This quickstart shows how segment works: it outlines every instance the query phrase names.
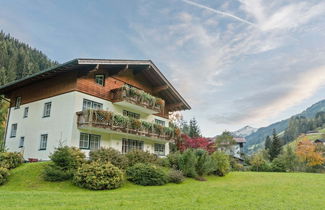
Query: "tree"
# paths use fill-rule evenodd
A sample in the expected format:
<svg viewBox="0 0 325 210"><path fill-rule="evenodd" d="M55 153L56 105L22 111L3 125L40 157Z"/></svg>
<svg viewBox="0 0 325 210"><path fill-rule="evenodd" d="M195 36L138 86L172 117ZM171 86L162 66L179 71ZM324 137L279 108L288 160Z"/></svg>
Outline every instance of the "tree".
<svg viewBox="0 0 325 210"><path fill-rule="evenodd" d="M194 116L190 121L189 126L189 137L194 138L201 137L201 132L197 122Z"/></svg>
<svg viewBox="0 0 325 210"><path fill-rule="evenodd" d="M270 136L267 136L265 142L265 150L270 150L272 144L272 140L271 140Z"/></svg>
<svg viewBox="0 0 325 210"><path fill-rule="evenodd" d="M282 144L280 138L278 137L275 129L273 129L272 142L269 152L270 156L270 159L271 161L279 155L281 151Z"/></svg>
<svg viewBox="0 0 325 210"><path fill-rule="evenodd" d="M297 163L298 160L296 155L292 146L288 145L287 145L283 151L278 157L278 158L282 160L287 170L287 171L291 171L291 172L296 170L298 164Z"/></svg>
<svg viewBox="0 0 325 210"><path fill-rule="evenodd" d="M315 145L310 141L309 141L307 137L304 137L302 141L299 142L296 149L296 153L298 157L299 161L304 163L308 166L312 167L313 166L321 165L325 163L325 159L322 155L322 152L320 152L316 151L316 145Z"/></svg>
<svg viewBox="0 0 325 210"><path fill-rule="evenodd" d="M215 143L216 141L216 147L219 148L229 149L230 148L237 143L236 142L234 139L234 138L229 131L224 131L221 135L217 137Z"/></svg>
<svg viewBox="0 0 325 210"><path fill-rule="evenodd" d="M192 148L193 149L202 149L210 153L210 154L214 152L216 148L214 143L211 139L202 137L194 138L190 138L190 137L186 135L182 135L182 140L183 138L182 144L179 148L180 151L184 151L184 150Z"/></svg>

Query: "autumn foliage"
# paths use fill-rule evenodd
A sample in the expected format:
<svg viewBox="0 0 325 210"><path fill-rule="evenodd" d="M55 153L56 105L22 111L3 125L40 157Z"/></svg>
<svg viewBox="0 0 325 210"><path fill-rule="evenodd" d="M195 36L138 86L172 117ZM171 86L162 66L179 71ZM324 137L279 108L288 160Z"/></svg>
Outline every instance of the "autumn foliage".
<svg viewBox="0 0 325 210"><path fill-rule="evenodd" d="M211 154L212 153L216 150L214 142L210 139L202 137L195 138L191 138L188 136L184 134L182 134L181 139L179 139L176 143L177 148L182 152L189 148L198 149L198 148L203 149L207 151Z"/></svg>
<svg viewBox="0 0 325 210"><path fill-rule="evenodd" d="M301 162L307 163L305 164L308 166L314 166L321 165L325 163L325 158L323 157L321 152L317 152L316 147L316 145L314 144L305 137L304 138L304 139L298 143L296 150L296 154Z"/></svg>

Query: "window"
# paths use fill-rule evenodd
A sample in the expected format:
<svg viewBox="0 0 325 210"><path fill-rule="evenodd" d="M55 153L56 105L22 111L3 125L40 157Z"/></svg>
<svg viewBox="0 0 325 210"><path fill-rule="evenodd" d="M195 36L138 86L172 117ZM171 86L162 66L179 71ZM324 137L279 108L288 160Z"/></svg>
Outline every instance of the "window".
<svg viewBox="0 0 325 210"><path fill-rule="evenodd" d="M46 150L47 146L47 142L48 136L47 134L42 134L41 137L40 145L40 149L38 150Z"/></svg>
<svg viewBox="0 0 325 210"><path fill-rule="evenodd" d="M165 121L157 119L155 119L155 123L159 125L165 126Z"/></svg>
<svg viewBox="0 0 325 210"><path fill-rule="evenodd" d="M100 85L104 86L105 76L103 75L96 75L95 78L95 82Z"/></svg>
<svg viewBox="0 0 325 210"><path fill-rule="evenodd" d="M154 144L154 150L155 154L157 154L159 156L165 156L165 145L163 144Z"/></svg>
<svg viewBox="0 0 325 210"><path fill-rule="evenodd" d="M12 124L11 130L11 134L10 137L16 137L17 129L17 124Z"/></svg>
<svg viewBox="0 0 325 210"><path fill-rule="evenodd" d="M79 145L80 149L86 149L95 150L100 148L100 136L98 135L89 134L85 133L81 133L80 136L80 140Z"/></svg>
<svg viewBox="0 0 325 210"><path fill-rule="evenodd" d="M44 104L43 117L50 117L51 107L51 102L48 102Z"/></svg>
<svg viewBox="0 0 325 210"><path fill-rule="evenodd" d="M122 141L122 153L124 153L124 154L134 150L143 150L144 143L143 141L128 139L123 138Z"/></svg>
<svg viewBox="0 0 325 210"><path fill-rule="evenodd" d="M93 109L100 110L98 109L103 109L103 104L95 102L90 100L84 99L83 102L83 110Z"/></svg>
<svg viewBox="0 0 325 210"><path fill-rule="evenodd" d="M126 116L137 119L140 119L140 114L139 114L125 110L123 110L123 115Z"/></svg>
<svg viewBox="0 0 325 210"><path fill-rule="evenodd" d="M20 137L19 148L23 148L24 146L24 137Z"/></svg>
<svg viewBox="0 0 325 210"><path fill-rule="evenodd" d="M27 118L28 117L29 107L25 107L24 112L23 118Z"/></svg>
<svg viewBox="0 0 325 210"><path fill-rule="evenodd" d="M15 109L19 109L21 104L21 97L17 97L16 100L15 105Z"/></svg>

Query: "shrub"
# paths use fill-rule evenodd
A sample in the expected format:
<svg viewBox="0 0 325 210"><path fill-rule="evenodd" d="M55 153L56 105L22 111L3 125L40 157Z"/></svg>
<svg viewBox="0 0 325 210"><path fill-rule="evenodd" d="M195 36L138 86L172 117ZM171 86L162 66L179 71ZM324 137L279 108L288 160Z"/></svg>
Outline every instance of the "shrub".
<svg viewBox="0 0 325 210"><path fill-rule="evenodd" d="M181 156L181 157L178 164L181 171L183 172L184 176L191 177L195 177L197 176L196 167L197 162L197 158L195 154L194 150L190 149L187 149Z"/></svg>
<svg viewBox="0 0 325 210"><path fill-rule="evenodd" d="M157 161L157 165L164 167L170 167L170 164L168 158L158 158Z"/></svg>
<svg viewBox="0 0 325 210"><path fill-rule="evenodd" d="M73 147L63 146L65 147L60 147L55 150L53 154L50 155L50 159L54 162L55 165L62 168L62 170L74 170L76 169L84 163L85 159L85 155L80 149Z"/></svg>
<svg viewBox="0 0 325 210"><path fill-rule="evenodd" d="M156 166L151 164L148 164L138 163L133 166L128 168L126 172L128 177L128 180L136 184L141 185L147 186L150 185L163 185L167 183L168 182L168 178L164 171Z"/></svg>
<svg viewBox="0 0 325 210"><path fill-rule="evenodd" d="M128 160L128 164L129 166L133 166L138 163L157 163L157 159L158 159L157 155L153 154L151 154L148 152L147 152L140 150L135 150L126 154L126 156Z"/></svg>
<svg viewBox="0 0 325 210"><path fill-rule="evenodd" d="M185 178L183 175L183 173L181 171L172 169L168 174L169 183L170 182L178 184L183 182Z"/></svg>
<svg viewBox="0 0 325 210"><path fill-rule="evenodd" d="M0 153L0 167L3 167L8 169L12 169L17 167L23 163L24 159L22 154L17 152L2 152L4 153Z"/></svg>
<svg viewBox="0 0 325 210"><path fill-rule="evenodd" d="M78 186L81 187L94 190L114 189L121 186L123 181L123 174L121 170L112 164L108 162L104 163L102 162L95 161L88 163L84 164L79 168L77 170L73 178L73 183Z"/></svg>
<svg viewBox="0 0 325 210"><path fill-rule="evenodd" d="M112 148L101 148L98 150L92 151L89 153L89 157L91 161L109 162L113 164L115 166L121 169L126 169L128 165L128 160L126 156L121 154L120 152Z"/></svg>
<svg viewBox="0 0 325 210"><path fill-rule="evenodd" d="M223 152L219 151L215 151L211 156L212 160L213 173L219 176L224 176L228 173L230 169L230 165L229 156Z"/></svg>
<svg viewBox="0 0 325 210"><path fill-rule="evenodd" d="M273 160L271 164L271 171L276 172L284 172L286 171L286 167L284 161L280 158L278 157L274 159Z"/></svg>
<svg viewBox="0 0 325 210"><path fill-rule="evenodd" d="M196 151L195 149L196 160L197 158L196 169L196 173L200 176L206 175L207 174L212 171L213 171L213 167L212 163L211 158L206 150L201 149L197 149Z"/></svg>
<svg viewBox="0 0 325 210"><path fill-rule="evenodd" d="M62 170L62 168L53 164L51 164L46 166L45 167L43 172L43 176L45 181L49 181L54 182L67 180L72 178L73 177L73 173L72 170L66 170L68 171Z"/></svg>
<svg viewBox="0 0 325 210"><path fill-rule="evenodd" d="M252 158L250 162L251 166L251 170L254 171L270 171L271 169L271 167L268 161L264 159L263 153L257 153L259 154L255 154Z"/></svg>
<svg viewBox="0 0 325 210"><path fill-rule="evenodd" d="M0 168L0 185L4 184L8 179L9 174L9 170L7 168L1 167Z"/></svg>
<svg viewBox="0 0 325 210"><path fill-rule="evenodd" d="M168 154L167 157L169 163L169 167L174 168L172 169L180 170L180 166L179 164L182 157L182 155L178 150L177 152Z"/></svg>

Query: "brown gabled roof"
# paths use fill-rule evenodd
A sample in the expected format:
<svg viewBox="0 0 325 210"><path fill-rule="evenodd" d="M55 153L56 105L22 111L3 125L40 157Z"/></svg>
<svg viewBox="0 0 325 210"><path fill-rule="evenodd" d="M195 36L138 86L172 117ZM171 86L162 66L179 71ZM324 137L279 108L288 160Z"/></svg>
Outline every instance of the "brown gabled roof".
<svg viewBox="0 0 325 210"><path fill-rule="evenodd" d="M52 77L62 72L69 71L76 69L85 69L87 68L92 69L99 65L101 68L120 67L126 66L131 69L136 69L141 70L141 72L144 76L152 85L154 87L168 86L168 88L160 92L161 96L167 99L171 104L171 110L174 104L175 106L175 110L181 110L192 109L189 105L173 86L166 78L161 72L155 64L150 60L129 60L107 59L96 59L79 58L72 60L45 70L26 77L22 79L12 82L0 87L0 94L5 94L15 89L32 83L37 81Z"/></svg>

